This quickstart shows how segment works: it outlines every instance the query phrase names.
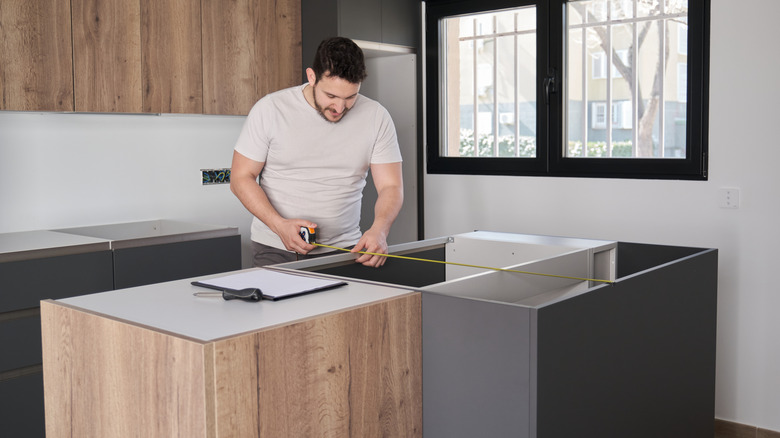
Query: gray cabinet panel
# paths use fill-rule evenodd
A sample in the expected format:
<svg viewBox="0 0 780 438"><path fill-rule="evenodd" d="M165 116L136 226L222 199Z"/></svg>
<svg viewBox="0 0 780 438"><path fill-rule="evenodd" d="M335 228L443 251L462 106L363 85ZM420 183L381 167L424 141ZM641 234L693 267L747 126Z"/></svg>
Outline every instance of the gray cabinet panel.
<svg viewBox="0 0 780 438"><path fill-rule="evenodd" d="M41 364L42 360L41 353L41 326L39 312L35 311L33 315L16 319L4 320L9 314L0 315L0 359L0 372Z"/></svg>
<svg viewBox="0 0 780 438"><path fill-rule="evenodd" d="M415 47L421 46L420 38L421 20L421 2L417 0L383 0L382 3L381 27L382 31L382 42L384 43Z"/></svg>
<svg viewBox="0 0 780 438"><path fill-rule="evenodd" d="M339 0L339 35L354 39L369 41L382 42L382 0Z"/></svg>
<svg viewBox="0 0 780 438"><path fill-rule="evenodd" d="M162 282L241 269L240 235L189 241L118 249L114 250L114 287L118 289Z"/></svg>
<svg viewBox="0 0 780 438"><path fill-rule="evenodd" d="M6 312L39 306L39 302L44 299L56 299L110 290L113 288L111 250L38 259L0 263L0 277L2 284L0 295L0 312Z"/></svg>
<svg viewBox="0 0 780 438"><path fill-rule="evenodd" d="M665 436L671 438L712 437L714 433L715 362L717 297L717 250L699 250L699 254L648 270L586 294L539 309L538 316L538 437L581 437L630 436L636 438ZM649 246L648 256L651 260L685 253L684 248ZM619 265L623 247L619 246Z"/></svg>
<svg viewBox="0 0 780 438"><path fill-rule="evenodd" d="M383 266L379 269L358 264L351 261L330 266L316 267L313 271L325 274L372 281L416 287L420 287L445 281L445 268L443 264L428 264L396 258L388 258ZM405 257L410 257L437 260L444 260L444 247L404 254Z"/></svg>
<svg viewBox="0 0 780 438"><path fill-rule="evenodd" d="M0 381L0 433L5 437L41 438L45 436L45 423L43 393L43 376L41 371L21 377L8 380Z"/></svg>
<svg viewBox="0 0 780 438"><path fill-rule="evenodd" d="M479 437L529 437L531 391L530 346L530 309L431 293L422 293L423 345L423 434L426 438Z"/></svg>
<svg viewBox="0 0 780 438"><path fill-rule="evenodd" d="M417 0L302 0L302 46L303 66L306 67L310 65L316 47L322 39L334 36L341 36L357 40L414 47L420 47L421 14L420 9L421 3Z"/></svg>

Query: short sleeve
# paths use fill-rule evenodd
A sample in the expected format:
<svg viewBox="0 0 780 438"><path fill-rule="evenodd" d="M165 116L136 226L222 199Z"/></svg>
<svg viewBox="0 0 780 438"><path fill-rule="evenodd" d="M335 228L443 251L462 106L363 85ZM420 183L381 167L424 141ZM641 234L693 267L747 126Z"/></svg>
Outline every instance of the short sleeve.
<svg viewBox="0 0 780 438"><path fill-rule="evenodd" d="M385 108L379 105L377 112L377 136L372 153L371 160L371 164L380 164L401 162L402 158L394 124L390 115Z"/></svg>
<svg viewBox="0 0 780 438"><path fill-rule="evenodd" d="M266 127L266 122L264 118L268 104L264 99L260 99L253 107L247 117L240 133L234 149L241 154L248 158L258 162L265 162L267 158L270 141L270 137Z"/></svg>

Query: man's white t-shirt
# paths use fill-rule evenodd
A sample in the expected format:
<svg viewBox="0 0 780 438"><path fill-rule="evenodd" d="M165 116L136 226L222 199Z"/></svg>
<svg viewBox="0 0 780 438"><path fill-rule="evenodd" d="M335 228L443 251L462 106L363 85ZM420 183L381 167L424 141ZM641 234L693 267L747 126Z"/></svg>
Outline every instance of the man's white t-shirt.
<svg viewBox="0 0 780 438"><path fill-rule="evenodd" d="M388 112L379 103L359 94L353 107L336 123L328 121L306 101L303 92L305 84L271 93L259 100L249 113L235 147L237 152L252 160L265 163L260 178L260 184L273 206L281 216L288 219L297 218L309 220L317 224L317 239L319 243L341 247L355 245L361 236L359 226L362 194L370 164L394 163L402 161L394 125ZM284 250L281 239L255 216L251 228L251 240ZM329 251L318 247L312 253Z"/></svg>

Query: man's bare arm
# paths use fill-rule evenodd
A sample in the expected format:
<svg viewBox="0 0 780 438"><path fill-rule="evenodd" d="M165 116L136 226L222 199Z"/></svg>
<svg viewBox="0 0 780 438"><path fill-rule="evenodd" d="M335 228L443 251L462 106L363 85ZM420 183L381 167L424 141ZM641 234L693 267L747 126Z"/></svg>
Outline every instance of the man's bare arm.
<svg viewBox="0 0 780 438"><path fill-rule="evenodd" d="M371 227L363 233L362 237L353 249L352 252L363 251L381 254L387 254L387 239L390 229L402 206L403 200L403 190L402 163L371 164L371 173L378 195L374 210L374 220ZM385 263L386 257L363 254L355 260L367 266L379 267Z"/></svg>
<svg viewBox="0 0 780 438"><path fill-rule="evenodd" d="M302 219L288 219L281 216L271 204L264 191L256 181L266 163L252 160L234 150L230 180L230 186L231 190L249 212L266 224L271 230L279 236L287 249L301 254L305 254L314 249L314 245L307 244L299 235L300 227L316 227L315 223Z"/></svg>

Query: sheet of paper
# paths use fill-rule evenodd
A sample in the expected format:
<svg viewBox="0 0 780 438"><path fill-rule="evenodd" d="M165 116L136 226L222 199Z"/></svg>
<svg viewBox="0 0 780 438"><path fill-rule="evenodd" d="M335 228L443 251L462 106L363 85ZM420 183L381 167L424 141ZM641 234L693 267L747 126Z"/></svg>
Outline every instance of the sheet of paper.
<svg viewBox="0 0 780 438"><path fill-rule="evenodd" d="M238 290L248 288L259 288L264 297L279 298L301 294L346 284L344 281L325 279L299 275L264 269L253 270L197 282L196 284L206 285L222 289Z"/></svg>

